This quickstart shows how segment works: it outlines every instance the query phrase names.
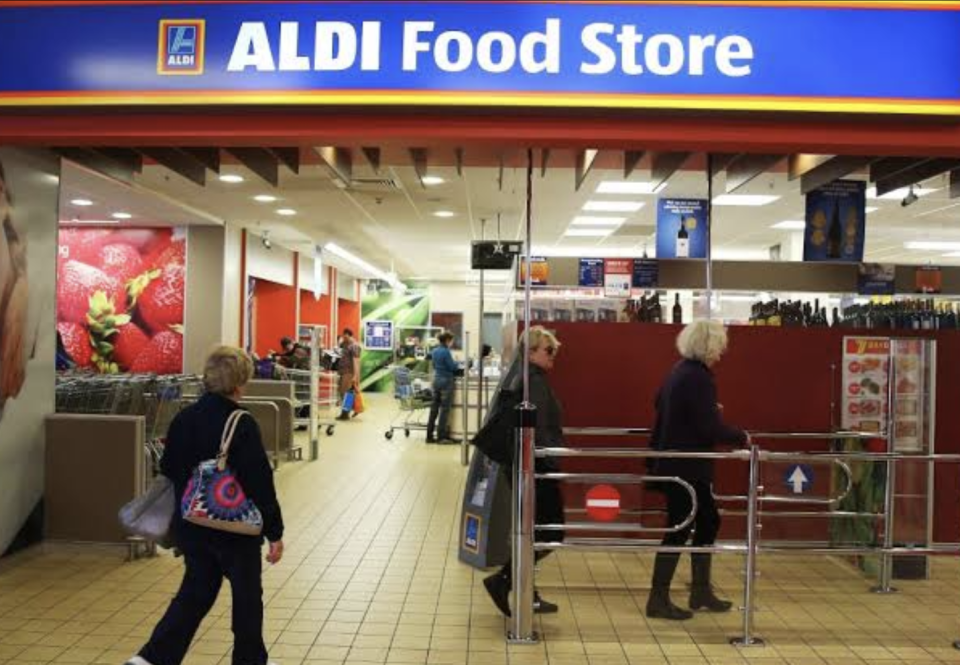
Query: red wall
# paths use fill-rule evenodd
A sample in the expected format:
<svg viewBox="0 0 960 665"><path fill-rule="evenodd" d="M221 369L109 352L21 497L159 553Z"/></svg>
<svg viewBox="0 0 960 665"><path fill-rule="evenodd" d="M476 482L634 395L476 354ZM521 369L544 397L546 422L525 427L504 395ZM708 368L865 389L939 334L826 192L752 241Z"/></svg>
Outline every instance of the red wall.
<svg viewBox="0 0 960 665"><path fill-rule="evenodd" d="M350 328L354 333L355 338L359 343L361 336L360 326L361 324L361 306L359 302L340 299L338 301L338 330L334 332L337 337L344 328Z"/></svg>
<svg viewBox="0 0 960 665"><path fill-rule="evenodd" d="M280 351L280 337L287 336L296 338L297 328L297 290L293 287L256 279L254 291L254 338L253 349L260 357L265 355L271 350Z"/></svg>
<svg viewBox="0 0 960 665"><path fill-rule="evenodd" d="M300 295L300 323L307 325L325 325L329 327L331 324L331 303L329 295L322 295L319 300L315 299L313 293L301 290Z"/></svg>
<svg viewBox="0 0 960 665"><path fill-rule="evenodd" d="M844 329L808 329L733 327L730 331L730 350L716 369L719 396L727 421L752 431L828 431L830 427L831 386L840 397L842 338L852 332ZM670 325L553 323L562 345L551 381L563 405L565 426L649 427L652 423L656 389L679 357L673 344L680 327ZM938 341L936 451L940 453L960 453L960 420L952 415L960 403L960 381L956 381L960 358L960 333L944 332L935 334ZM935 540L947 542L960 541L960 467L945 464L937 466ZM826 538L826 519L786 520L769 519L764 522L764 538L795 537ZM717 469L717 493L744 494L746 483L745 464L725 461ZM805 442L799 445L770 440L761 442L766 449L793 450L826 450L827 442ZM769 469L763 480L769 493L783 494L783 467ZM574 465L589 464L592 469L624 470L623 462L590 461ZM571 441L572 445L617 446L617 438L591 441ZM731 518L725 522L726 536L738 531L742 518ZM638 501L638 490L624 493L626 500ZM634 471L642 472L642 462L633 462ZM836 376L831 374L831 365L836 365ZM828 483L818 483L826 493ZM825 477L828 468L818 467Z"/></svg>

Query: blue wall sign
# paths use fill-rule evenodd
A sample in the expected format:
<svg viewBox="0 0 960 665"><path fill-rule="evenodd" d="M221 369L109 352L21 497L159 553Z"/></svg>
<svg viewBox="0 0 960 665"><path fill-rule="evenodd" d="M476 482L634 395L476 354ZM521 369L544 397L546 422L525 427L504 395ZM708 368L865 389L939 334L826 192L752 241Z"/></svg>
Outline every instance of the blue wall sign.
<svg viewBox="0 0 960 665"><path fill-rule="evenodd" d="M867 263L858 265L858 295L895 295L896 265L890 264Z"/></svg>
<svg viewBox="0 0 960 665"><path fill-rule="evenodd" d="M863 258L865 240L866 194L866 183L862 181L838 180L808 194L806 198L806 222L804 242L804 261L861 262Z"/></svg>
<svg viewBox="0 0 960 665"><path fill-rule="evenodd" d="M386 350L388 351L393 349L394 323L388 320L381 320L377 321L364 321L364 338L363 340L364 348L371 350Z"/></svg>
<svg viewBox="0 0 960 665"><path fill-rule="evenodd" d="M463 548L474 553L478 553L480 548L480 542L482 521L482 517L469 513L465 513L464 520Z"/></svg>
<svg viewBox="0 0 960 665"><path fill-rule="evenodd" d="M936 114L960 114L960 3L879 6L875 3L841 2L825 5L670 2L214 2L51 2L37 1L0 4L0 105L303 104L597 107Z"/></svg>
<svg viewBox="0 0 960 665"><path fill-rule="evenodd" d="M604 259L585 258L581 258L579 262L579 273L578 286L583 287L598 288L604 286Z"/></svg>
<svg viewBox="0 0 960 665"><path fill-rule="evenodd" d="M707 254L708 230L708 201L697 199L659 199L657 215L657 259L705 259Z"/></svg>
<svg viewBox="0 0 960 665"><path fill-rule="evenodd" d="M659 262L655 259L649 259L643 258L634 260L633 288L644 289L657 288L659 279Z"/></svg>
<svg viewBox="0 0 960 665"><path fill-rule="evenodd" d="M813 471L811 467L807 465L797 464L788 468L784 476L784 481L789 490L793 494L803 494L812 489L815 479Z"/></svg>

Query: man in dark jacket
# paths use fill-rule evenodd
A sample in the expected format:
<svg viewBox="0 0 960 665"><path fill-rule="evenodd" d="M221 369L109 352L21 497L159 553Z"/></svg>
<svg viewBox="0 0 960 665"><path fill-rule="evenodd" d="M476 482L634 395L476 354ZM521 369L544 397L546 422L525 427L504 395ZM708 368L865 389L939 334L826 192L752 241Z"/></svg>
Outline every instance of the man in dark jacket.
<svg viewBox="0 0 960 665"><path fill-rule="evenodd" d="M650 445L655 450L710 451L718 444L746 445L750 436L740 429L726 425L721 417L713 375L710 368L719 360L726 348L727 336L722 324L710 321L698 321L685 328L678 338L677 345L683 359L673 368L656 397L656 418ZM650 467L655 476L680 478L694 487L697 501L693 546L709 546L714 544L720 525L720 517L713 499L714 464L712 460L661 458L653 461ZM674 605L670 600L669 589L679 558L678 553L660 553L656 555L651 592L646 609L647 617L680 620L691 618L692 613ZM711 581L712 554L691 554L693 579L690 601L691 610L704 609L715 612L729 611L732 604L714 596ZM692 508L689 492L678 483L664 481L657 486L665 494L669 526L677 526L686 520ZM687 528L665 535L661 544L674 547L686 545L692 527Z"/></svg>

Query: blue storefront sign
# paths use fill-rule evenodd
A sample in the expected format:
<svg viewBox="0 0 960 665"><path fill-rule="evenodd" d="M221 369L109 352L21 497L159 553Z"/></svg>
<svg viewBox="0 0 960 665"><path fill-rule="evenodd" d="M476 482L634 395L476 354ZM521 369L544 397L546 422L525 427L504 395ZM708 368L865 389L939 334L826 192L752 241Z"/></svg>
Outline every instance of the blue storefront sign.
<svg viewBox="0 0 960 665"><path fill-rule="evenodd" d="M579 262L579 274L578 285L581 287L598 288L603 286L604 282L604 259L581 258Z"/></svg>
<svg viewBox="0 0 960 665"><path fill-rule="evenodd" d="M861 262L863 258L865 238L866 194L866 183L862 181L838 180L808 194L806 198L806 222L804 244L804 261Z"/></svg>
<svg viewBox="0 0 960 665"><path fill-rule="evenodd" d="M707 254L708 234L708 201L697 199L660 199L658 203L657 220L657 259L705 259Z"/></svg>
<svg viewBox="0 0 960 665"><path fill-rule="evenodd" d="M0 105L297 104L516 106L822 111L877 113L960 114L960 3L832 3L826 5L791 3L603 2L83 2L38 1L0 4Z"/></svg>

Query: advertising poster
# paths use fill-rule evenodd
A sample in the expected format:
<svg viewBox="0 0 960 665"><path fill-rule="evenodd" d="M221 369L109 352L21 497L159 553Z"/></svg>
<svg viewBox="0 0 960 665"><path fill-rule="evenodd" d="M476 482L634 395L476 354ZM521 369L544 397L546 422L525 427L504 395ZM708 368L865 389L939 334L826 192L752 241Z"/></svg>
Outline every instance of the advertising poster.
<svg viewBox="0 0 960 665"><path fill-rule="evenodd" d="M531 286L547 286L549 282L549 264L547 258L543 257L531 257L531 273L532 275ZM526 262L521 256L520 265L520 285L526 285Z"/></svg>
<svg viewBox="0 0 960 665"><path fill-rule="evenodd" d="M582 258L579 261L579 271L578 286L588 288L599 288L603 286L604 270L604 259Z"/></svg>
<svg viewBox="0 0 960 665"><path fill-rule="evenodd" d="M657 288L659 279L659 262L655 259L634 259L633 288L642 289L646 289Z"/></svg>
<svg viewBox="0 0 960 665"><path fill-rule="evenodd" d="M413 287L402 293L390 287L381 284L375 288L364 292L361 302L361 329L367 321L390 321L393 325L395 339L402 343L399 349L399 363L410 370L427 371L427 339L437 333L428 330L431 323L429 293L425 288ZM393 349L365 351L361 356L361 389L367 392L393 392L393 365L395 358Z"/></svg>
<svg viewBox="0 0 960 665"><path fill-rule="evenodd" d="M882 264L871 263L859 265L858 276L858 294L871 296L878 295L895 295L895 288L896 266L892 264Z"/></svg>
<svg viewBox="0 0 960 665"><path fill-rule="evenodd" d="M363 331L364 333L363 344L365 349L370 350L393 350L393 323L390 321L364 321Z"/></svg>
<svg viewBox="0 0 960 665"><path fill-rule="evenodd" d="M61 229L59 236L57 298L57 330L62 349L72 369L108 374L124 373L177 374L183 371L183 336L186 265L186 241L184 228L122 229L69 227Z"/></svg>
<svg viewBox="0 0 960 665"><path fill-rule="evenodd" d="M631 293L633 270L633 259L606 259L604 265L604 293L605 297L610 298L629 297Z"/></svg>
<svg viewBox="0 0 960 665"><path fill-rule="evenodd" d="M44 473L44 418L55 409L54 359L56 354L55 323L55 251L57 239L60 159L45 151L0 148L0 507L0 556L40 538L39 528L22 531L41 502Z"/></svg>
<svg viewBox="0 0 960 665"><path fill-rule="evenodd" d="M924 266L916 268L915 279L915 288L917 293L930 294L938 294L942 292L942 272L939 267L929 266Z"/></svg>
<svg viewBox="0 0 960 665"><path fill-rule="evenodd" d="M663 198L658 200L657 221L657 259L705 259L707 255L708 231L708 201L699 199L671 199Z"/></svg>
<svg viewBox="0 0 960 665"><path fill-rule="evenodd" d="M843 371L842 426L844 430L868 432L882 432L887 414L890 342L888 338L868 337L844 337Z"/></svg>
<svg viewBox="0 0 960 665"><path fill-rule="evenodd" d="M899 339L894 341L895 347L895 383L894 387L895 403L895 411L893 420L894 436L894 450L898 452L917 452L922 450L923 424L922 399L925 388L923 378L923 340L916 340Z"/></svg>
<svg viewBox="0 0 960 665"><path fill-rule="evenodd" d="M462 312L431 312L431 326L442 329L451 333L454 337L451 347L454 350L462 350L463 340L464 317Z"/></svg>
<svg viewBox="0 0 960 665"><path fill-rule="evenodd" d="M864 253L865 233L866 183L862 181L837 180L808 194L806 198L806 222L804 244L804 261L862 262Z"/></svg>

